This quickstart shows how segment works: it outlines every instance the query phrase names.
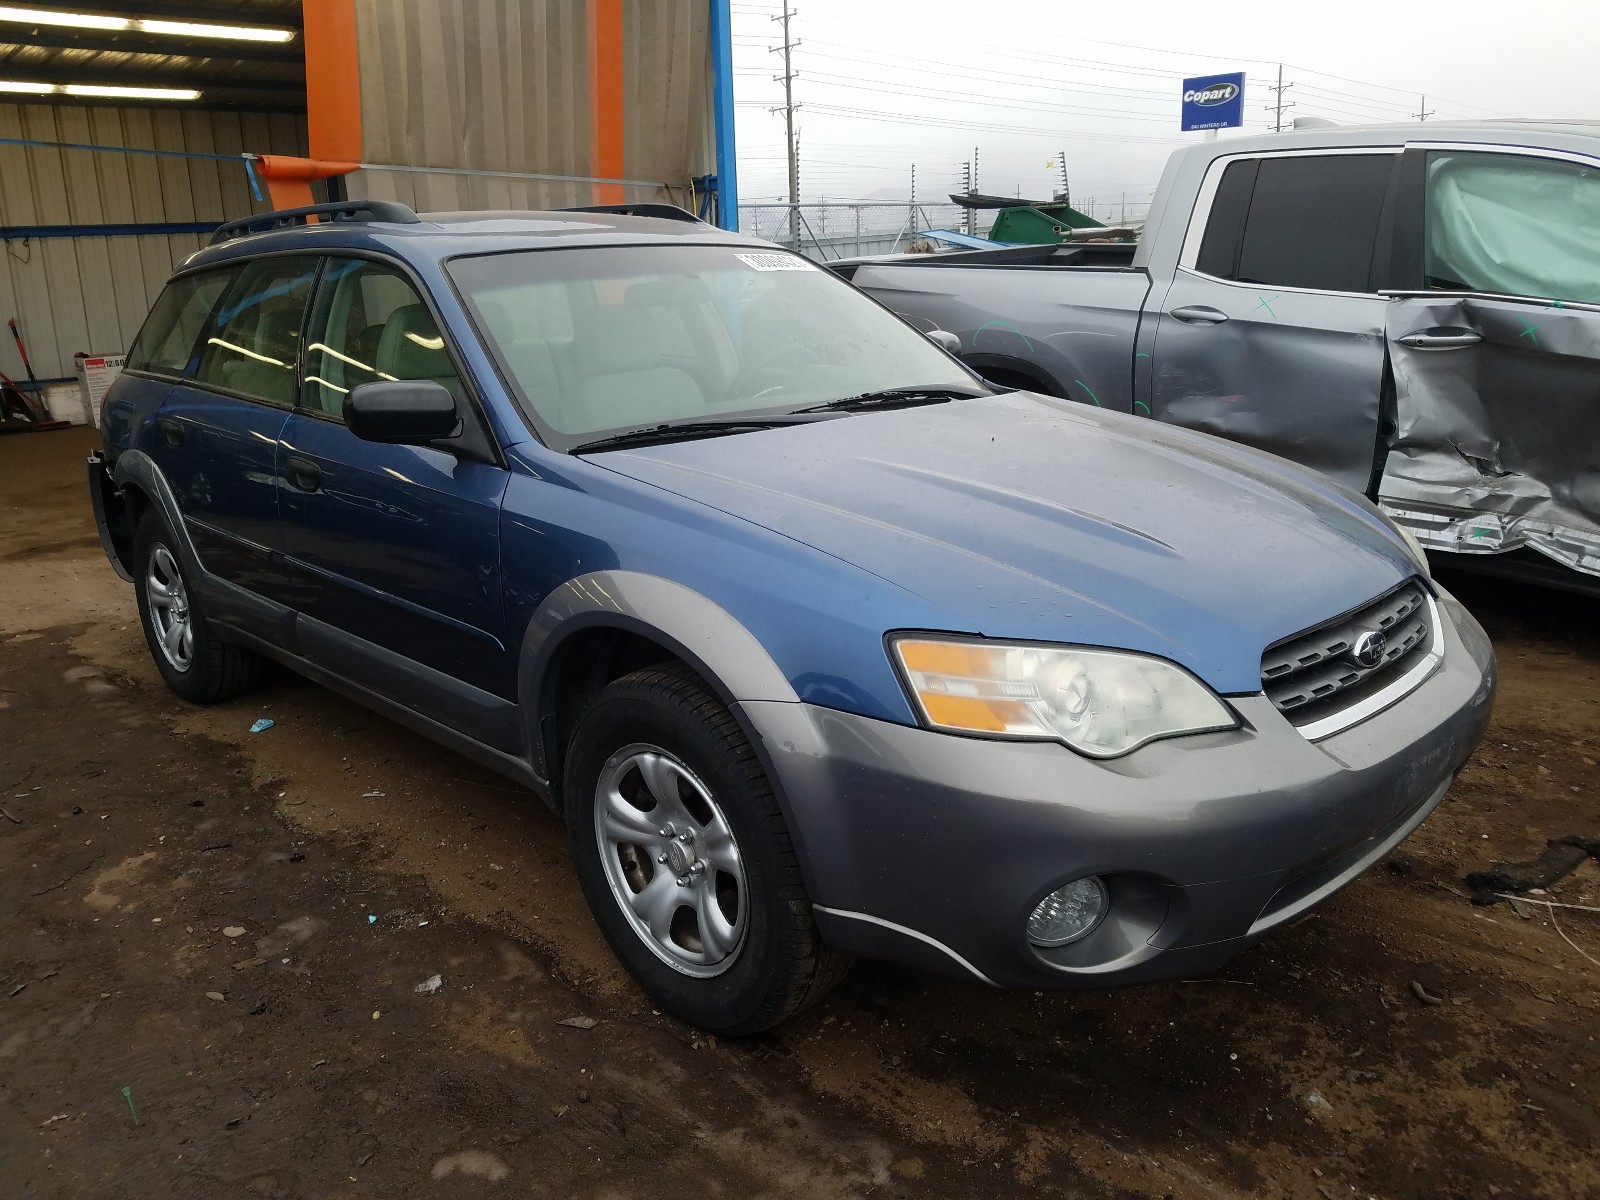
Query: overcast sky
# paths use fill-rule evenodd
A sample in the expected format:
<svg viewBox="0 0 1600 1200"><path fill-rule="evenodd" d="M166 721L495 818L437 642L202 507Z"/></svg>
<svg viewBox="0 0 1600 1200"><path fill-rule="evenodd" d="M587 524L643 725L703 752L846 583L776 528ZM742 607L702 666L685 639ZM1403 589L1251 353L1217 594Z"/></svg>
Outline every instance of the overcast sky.
<svg viewBox="0 0 1600 1200"><path fill-rule="evenodd" d="M1048 197L1060 178L1047 164L1065 150L1073 195L1114 214L1124 192L1130 212L1142 212L1171 149L1204 135L1178 132L1180 81L1186 76L1246 70L1246 129L1269 130L1277 62L1283 61L1290 116L1319 115L1346 124L1412 119L1425 92L1433 120L1505 116L1600 117L1594 62L1600 43L1600 0L1529 0L1514 6L1482 0L1345 0L1340 4L1243 0L1161 0L1093 6L1056 0L916 0L793 0L803 198L904 198L915 163L918 199L942 198L961 184L961 166L979 148L979 188L987 192ZM786 196L782 115L766 109L782 100L782 56L767 49L781 44L780 0L733 0L741 199L746 203Z"/></svg>

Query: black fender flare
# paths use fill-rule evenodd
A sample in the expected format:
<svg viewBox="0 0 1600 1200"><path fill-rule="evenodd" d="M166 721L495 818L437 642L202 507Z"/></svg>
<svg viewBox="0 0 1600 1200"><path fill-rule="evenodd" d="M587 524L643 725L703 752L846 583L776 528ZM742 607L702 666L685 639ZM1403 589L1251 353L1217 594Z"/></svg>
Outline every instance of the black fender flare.
<svg viewBox="0 0 1600 1200"><path fill-rule="evenodd" d="M207 577L175 495L159 466L145 452L129 449L118 455L112 471L112 480L119 489L138 488L161 514L175 542L185 569L191 579L200 580Z"/></svg>
<svg viewBox="0 0 1600 1200"><path fill-rule="evenodd" d="M1072 399L1067 387L1052 373L1037 363L1011 355L980 351L962 352L960 360L983 376L989 368L1029 381L1034 386L1029 389L1059 398Z"/></svg>

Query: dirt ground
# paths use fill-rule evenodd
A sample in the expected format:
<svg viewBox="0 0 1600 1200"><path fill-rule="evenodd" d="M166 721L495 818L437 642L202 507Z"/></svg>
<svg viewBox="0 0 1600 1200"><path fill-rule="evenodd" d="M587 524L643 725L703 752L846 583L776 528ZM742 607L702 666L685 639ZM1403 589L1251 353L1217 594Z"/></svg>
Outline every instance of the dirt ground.
<svg viewBox="0 0 1600 1200"><path fill-rule="evenodd" d="M705 1036L656 1014L615 964L582 906L557 818L519 789L308 683L278 672L247 698L206 711L184 705L162 687L139 634L132 592L105 564L92 529L80 464L93 436L80 430L0 439L0 1197L758 1197L1517 1197L1600 1197L1600 915L1471 906L1462 876L1498 861L1533 857L1551 836L1600 834L1600 603L1461 574L1445 577L1495 636L1504 683L1489 737L1436 814L1395 855L1315 913L1207 978L1100 995L1009 993L863 962L826 1004L765 1038L737 1043ZM1548 899L1600 907L1600 873L1591 861L1550 891Z"/></svg>

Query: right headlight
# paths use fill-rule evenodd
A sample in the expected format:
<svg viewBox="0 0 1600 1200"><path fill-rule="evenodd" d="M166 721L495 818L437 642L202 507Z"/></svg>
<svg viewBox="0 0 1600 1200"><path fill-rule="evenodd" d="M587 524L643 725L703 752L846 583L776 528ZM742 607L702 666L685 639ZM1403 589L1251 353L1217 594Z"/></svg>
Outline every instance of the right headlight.
<svg viewBox="0 0 1600 1200"><path fill-rule="evenodd" d="M1235 728L1238 719L1216 694L1181 667L1158 658L1129 652L906 635L890 642L923 722L934 729L1000 737L1061 741L1074 750L1097 759L1119 756L1157 738Z"/></svg>

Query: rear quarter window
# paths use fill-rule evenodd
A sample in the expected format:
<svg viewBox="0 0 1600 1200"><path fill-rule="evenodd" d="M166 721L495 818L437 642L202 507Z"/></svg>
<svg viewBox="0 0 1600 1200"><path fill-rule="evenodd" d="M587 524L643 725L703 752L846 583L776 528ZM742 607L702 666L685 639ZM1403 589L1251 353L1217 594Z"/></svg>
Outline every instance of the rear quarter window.
<svg viewBox="0 0 1600 1200"><path fill-rule="evenodd" d="M1205 273L1242 283L1355 293L1372 291L1371 279L1385 197L1398 156L1391 153L1268 157L1229 165L1218 188L1196 266Z"/></svg>
<svg viewBox="0 0 1600 1200"><path fill-rule="evenodd" d="M125 369L151 374L182 377L194 354L199 337L217 303L233 276L233 270L224 268L185 276L171 281L161 293L128 353Z"/></svg>

